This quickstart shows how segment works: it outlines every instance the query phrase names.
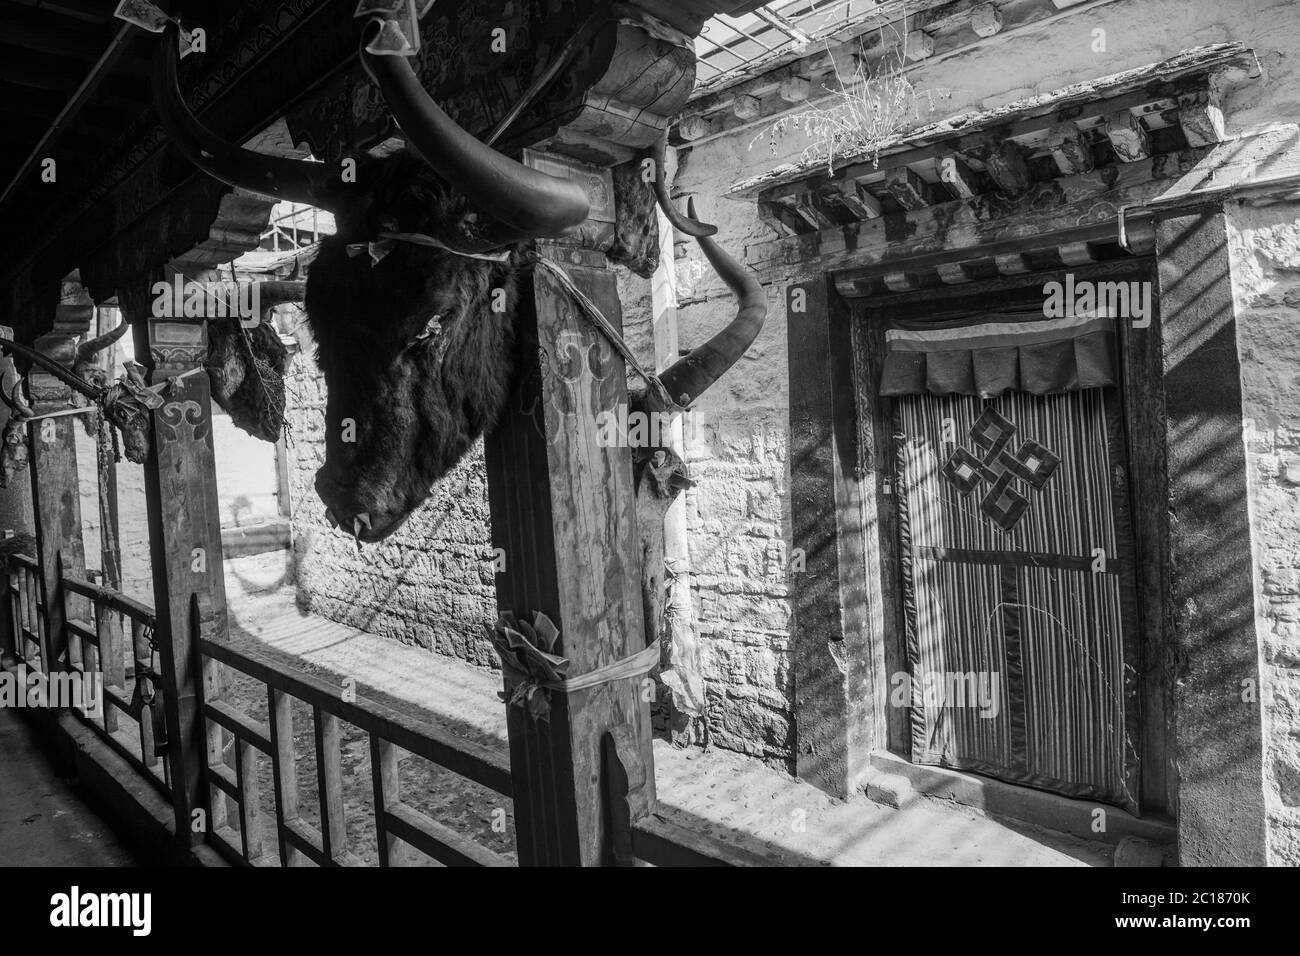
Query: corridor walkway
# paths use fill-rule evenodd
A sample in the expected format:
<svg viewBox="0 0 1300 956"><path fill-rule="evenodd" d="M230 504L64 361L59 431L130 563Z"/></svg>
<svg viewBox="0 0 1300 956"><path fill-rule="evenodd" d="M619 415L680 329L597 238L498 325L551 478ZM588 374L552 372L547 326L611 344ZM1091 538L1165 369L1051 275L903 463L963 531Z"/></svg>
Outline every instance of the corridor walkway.
<svg viewBox="0 0 1300 956"><path fill-rule="evenodd" d="M0 867L27 866L112 867L137 865L137 860L96 812L84 802L72 784L57 775L29 724L12 710L0 709Z"/></svg>

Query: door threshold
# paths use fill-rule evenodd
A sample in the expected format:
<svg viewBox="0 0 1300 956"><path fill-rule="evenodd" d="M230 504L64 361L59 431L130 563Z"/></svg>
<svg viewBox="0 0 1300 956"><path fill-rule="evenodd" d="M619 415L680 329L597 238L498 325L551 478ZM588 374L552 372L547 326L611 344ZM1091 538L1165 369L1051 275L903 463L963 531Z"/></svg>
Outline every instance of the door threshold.
<svg viewBox="0 0 1300 956"><path fill-rule="evenodd" d="M989 814L1056 831L1085 840L1116 845L1127 839L1144 841L1171 852L1176 843L1176 826L1166 819L1140 818L1118 807L1098 802L1067 797L971 773L942 767L916 764L892 752L876 751L870 755L871 774L866 784L868 795L880 802L896 806L915 795L966 806ZM893 779L887 782L880 779L887 776Z"/></svg>

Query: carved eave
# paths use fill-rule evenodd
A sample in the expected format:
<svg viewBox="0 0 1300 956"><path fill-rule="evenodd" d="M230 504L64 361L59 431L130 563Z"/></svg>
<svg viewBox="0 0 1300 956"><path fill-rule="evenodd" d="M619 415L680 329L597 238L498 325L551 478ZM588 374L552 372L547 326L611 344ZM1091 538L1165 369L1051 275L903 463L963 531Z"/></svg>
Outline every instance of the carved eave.
<svg viewBox="0 0 1300 956"><path fill-rule="evenodd" d="M1293 171L1294 143L1285 130L1228 144L1218 100L1224 89L1260 76L1254 55L1237 43L1188 50L1167 60L986 111L966 113L922 128L885 146L876 162L850 158L828 173L825 165L788 165L735 184L728 196L758 203L760 214L783 239L749 247L750 264L767 267L836 255L837 249L855 249L858 263L868 263L879 288L903 291L925 284L953 284L1029 268L1025 255L1047 257L1043 265L1078 264L1109 256L1118 242L1116 223L1121 206L1143 207L1153 201L1260 178L1283 179ZM1126 224L1125 251L1141 253L1151 231L1140 208ZM887 265L903 255L923 257L924 264L896 270ZM973 261L967 248L975 240L996 246ZM871 287L864 274L855 274L849 287L857 292Z"/></svg>

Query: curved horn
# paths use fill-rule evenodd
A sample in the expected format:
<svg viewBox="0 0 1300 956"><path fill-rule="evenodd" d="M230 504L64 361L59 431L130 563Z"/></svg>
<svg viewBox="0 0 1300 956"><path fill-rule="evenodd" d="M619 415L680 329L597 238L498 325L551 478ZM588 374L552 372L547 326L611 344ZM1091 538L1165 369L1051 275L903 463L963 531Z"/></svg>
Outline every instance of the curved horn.
<svg viewBox="0 0 1300 956"><path fill-rule="evenodd" d="M3 388L0 385L0 400L15 413L22 418L29 418L34 416L34 411L22 394L22 380L19 376L15 381L10 395L5 395Z"/></svg>
<svg viewBox="0 0 1300 956"><path fill-rule="evenodd" d="M726 253L711 239L700 235L697 241L713 268L737 297L739 305L737 315L726 327L678 361L659 376L670 398L683 407L694 401L742 357L762 329L767 313L766 294L754 276ZM693 199L688 202L688 213L694 220L695 210Z"/></svg>
<svg viewBox="0 0 1300 956"><path fill-rule="evenodd" d="M54 375L73 388L93 400L99 400L106 390L92 385L54 360L29 347L7 339L0 338L0 348L20 355Z"/></svg>
<svg viewBox="0 0 1300 956"><path fill-rule="evenodd" d="M177 78L178 48L178 27L170 22L164 30L161 47L156 54L152 78L152 96L155 110L173 145L202 171L222 182L275 199L286 200L330 209L330 174L325 164L266 155L231 144L201 125L188 108L180 91Z"/></svg>
<svg viewBox="0 0 1300 956"><path fill-rule="evenodd" d="M715 235L718 227L695 220L692 213L691 218L683 217L674 206L669 195L665 172L666 168L666 153L668 142L668 133L666 129L650 152L655 166L654 188L658 204L676 231L698 238Z"/></svg>
<svg viewBox="0 0 1300 956"><path fill-rule="evenodd" d="M491 236L499 246L525 238L554 237L586 220L590 208L586 194L577 183L528 168L483 143L453 122L426 92L406 57L373 55L365 50L369 29L362 37L361 60L412 147L444 178L458 188L471 204L509 228Z"/></svg>
<svg viewBox="0 0 1300 956"><path fill-rule="evenodd" d="M290 302L302 302L305 298L306 282L298 280L267 280L259 284L259 301L263 309Z"/></svg>
<svg viewBox="0 0 1300 956"><path fill-rule="evenodd" d="M109 347L121 339L130 327L129 322L123 319L118 326L108 332L84 342L77 348L74 365L89 361L98 353Z"/></svg>

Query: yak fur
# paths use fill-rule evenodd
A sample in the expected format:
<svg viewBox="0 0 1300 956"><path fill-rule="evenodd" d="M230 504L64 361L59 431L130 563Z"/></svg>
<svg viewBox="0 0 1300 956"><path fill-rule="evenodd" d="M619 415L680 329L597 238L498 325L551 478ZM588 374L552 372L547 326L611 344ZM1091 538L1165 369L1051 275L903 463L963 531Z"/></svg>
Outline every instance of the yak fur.
<svg viewBox="0 0 1300 956"><path fill-rule="evenodd" d="M383 231L424 234L445 243L475 235L477 216L419 157L400 151L358 166L358 187L367 193L338 217L338 233L324 241L308 277L305 306L327 387L326 460L316 475L316 489L332 516L361 541L378 541L397 529L482 433L496 422L508 400L515 368L516 275L524 255L513 247L504 263L481 260L406 241L391 242L376 261L371 245Z"/></svg>

